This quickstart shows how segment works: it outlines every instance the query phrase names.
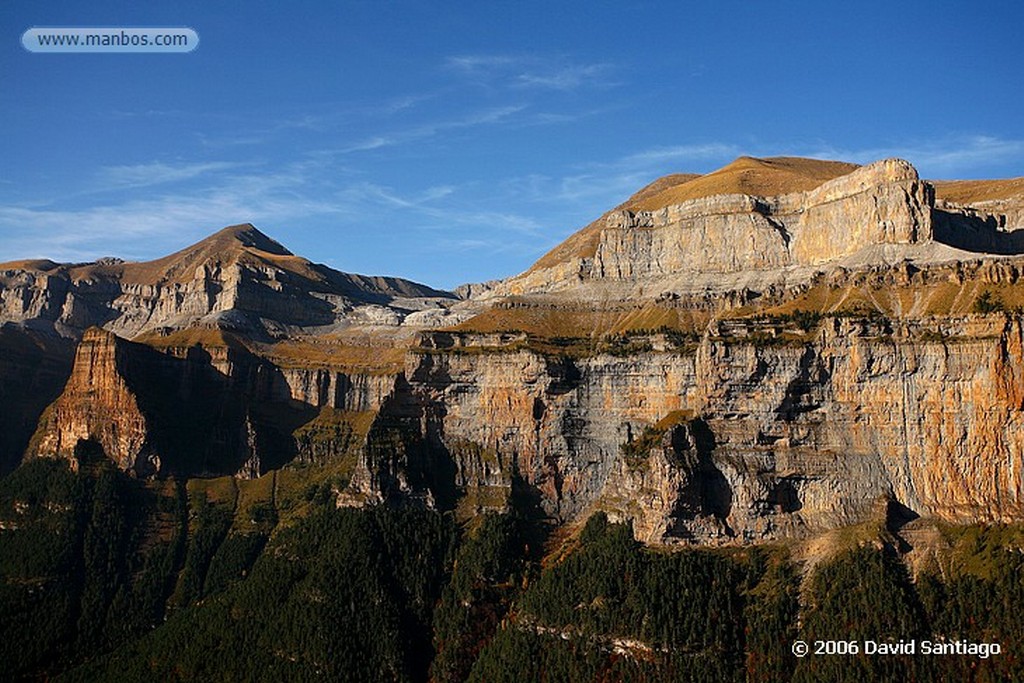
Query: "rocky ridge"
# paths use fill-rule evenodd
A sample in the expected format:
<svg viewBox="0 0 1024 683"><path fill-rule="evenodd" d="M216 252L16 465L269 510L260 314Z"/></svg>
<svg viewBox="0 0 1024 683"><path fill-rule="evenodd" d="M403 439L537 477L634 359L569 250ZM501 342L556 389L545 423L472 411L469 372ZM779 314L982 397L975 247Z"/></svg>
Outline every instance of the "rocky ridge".
<svg viewBox="0 0 1024 683"><path fill-rule="evenodd" d="M963 252L1016 253L1016 245L1003 247L1008 232L1020 226L1023 198L988 202L973 208L941 201L937 205L934 186L920 179L912 164L888 158L824 181L809 190L778 195L714 194L646 210L620 208L605 215L602 223L583 230L591 235L588 244L557 247L530 270L491 289L486 296L528 295L554 291L583 296L597 286L605 296L633 297L659 290L686 293L709 290L721 295L754 282L796 284L829 267L867 261L908 259L924 264L971 257ZM654 196L673 195L664 191ZM565 243L574 244L575 236Z"/></svg>
<svg viewBox="0 0 1024 683"><path fill-rule="evenodd" d="M192 246L156 261L135 263L107 259L88 264L58 264L48 261L0 263L0 313L6 321L49 325L63 335L77 337L86 328L99 325L129 339L147 333L166 333L195 326L235 330L254 336L282 337L312 331L335 330L358 324L394 326L416 311L435 309L442 311L457 300L454 295L398 278L372 277L343 273L299 258L249 224L231 226Z"/></svg>
<svg viewBox="0 0 1024 683"><path fill-rule="evenodd" d="M1021 519L1024 400L1023 260L1018 255L1013 195L978 206L945 201L905 161L889 160L862 167L815 165L793 192L689 197L698 178L680 175L639 194L646 207L619 208L519 277L466 290L463 303L396 281L340 280L245 227L226 236L244 247L214 273L201 245L147 267L148 280L127 264L100 264L76 281L71 268L39 263L7 270L3 310L21 326L87 323L91 292L119 283L102 326L85 333L63 392L41 419L28 454L79 459L92 448L140 475L259 475L292 462L333 463L339 505L398 502L455 510L460 515L527 504L556 524L572 523L598 510L631 523L637 536L649 543L741 543L811 534L885 514L920 515L957 522ZM394 365L355 363L353 355L329 353L338 330L356 327L391 349L395 341L380 329L406 329ZM796 180L764 177L735 187L789 189ZM394 318L359 319L361 305L394 311ZM282 354L294 334L305 336L302 354ZM413 313L409 296L418 294L422 313ZM686 200L658 207L667 196Z"/></svg>

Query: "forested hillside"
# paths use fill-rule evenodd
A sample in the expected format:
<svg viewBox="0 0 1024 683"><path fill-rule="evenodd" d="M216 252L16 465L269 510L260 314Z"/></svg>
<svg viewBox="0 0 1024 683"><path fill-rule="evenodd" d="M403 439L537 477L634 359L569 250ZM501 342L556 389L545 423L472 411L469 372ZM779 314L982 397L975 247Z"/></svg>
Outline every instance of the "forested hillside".
<svg viewBox="0 0 1024 683"><path fill-rule="evenodd" d="M1018 654L1024 642L1024 557L1020 550L1024 533L1013 527L941 527L945 551L912 575L891 532L851 538L810 569L791 544L725 549L651 550L635 541L631 529L597 514L576 534L542 543L537 520L521 512L484 515L460 526L452 516L411 508L336 509L318 487L276 487L261 499L258 480L228 496L228 480L197 482L140 482L100 460L73 474L62 461L32 460L0 481L0 654L13 680L92 680L603 681L1021 680L1024 668ZM793 641L943 639L1000 642L1002 654L985 659L974 656L792 656Z"/></svg>

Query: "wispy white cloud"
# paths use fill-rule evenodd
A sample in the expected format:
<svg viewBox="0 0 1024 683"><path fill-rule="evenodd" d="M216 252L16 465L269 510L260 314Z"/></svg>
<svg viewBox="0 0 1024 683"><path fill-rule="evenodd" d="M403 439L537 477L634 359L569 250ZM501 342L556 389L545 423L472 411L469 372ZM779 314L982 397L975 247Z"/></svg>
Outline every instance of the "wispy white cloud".
<svg viewBox="0 0 1024 683"><path fill-rule="evenodd" d="M552 90L569 91L585 87L608 87L620 84L611 78L615 66L608 63L575 63L564 58L529 55L476 54L451 56L444 62L449 69L477 83L498 85L521 89L531 88Z"/></svg>
<svg viewBox="0 0 1024 683"><path fill-rule="evenodd" d="M399 96L389 100L377 106L371 107L369 113L374 113L378 111L387 115L391 115L414 108L420 104L435 98L441 94L442 90L435 90L433 91Z"/></svg>
<svg viewBox="0 0 1024 683"><path fill-rule="evenodd" d="M361 203L370 205L374 204L403 209L425 209L432 202L450 195L455 192L455 188L449 185L433 187L412 195L406 196L400 194L394 189L370 182L359 182L344 188L340 195L348 202L354 205Z"/></svg>
<svg viewBox="0 0 1024 683"><path fill-rule="evenodd" d="M510 122L513 116L527 109L526 105L509 105L475 112L462 117L422 124L367 137L346 146L331 150L321 150L319 154L348 154L356 152L374 150L427 139L443 133L476 127L500 124Z"/></svg>
<svg viewBox="0 0 1024 683"><path fill-rule="evenodd" d="M452 197L458 193L458 188L448 185L430 187L416 194L405 195L392 188L372 183L363 182L347 187L341 195L352 205L363 204L368 209L384 207L404 211L406 216L415 217L415 223L420 229L448 231L454 228L470 228L478 230L481 235L492 233L506 234L510 232L529 235L541 234L543 226L536 218L515 212L483 208L484 202L469 200L439 203Z"/></svg>
<svg viewBox="0 0 1024 683"><path fill-rule="evenodd" d="M546 70L520 72L516 77L516 85L523 87L531 87L558 90L574 90L583 86L599 86L608 87L618 84L608 78L612 67L607 64L593 64L577 65L573 64Z"/></svg>
<svg viewBox="0 0 1024 683"><path fill-rule="evenodd" d="M535 242L521 239L510 239L506 236L490 238L468 238L454 239L442 238L431 242L429 250L433 252L467 254L472 253L483 257L496 254L512 254L532 257L536 257L539 252ZM494 273L494 276L509 275L513 273Z"/></svg>
<svg viewBox="0 0 1024 683"><path fill-rule="evenodd" d="M217 125L207 127L206 131L196 131L191 134L204 147L212 149L267 145L296 134L319 135L327 134L350 121L355 116L352 111L341 109L325 113L303 113L271 119L264 119L260 125L254 125L247 115L207 115L206 118L213 118Z"/></svg>
<svg viewBox="0 0 1024 683"><path fill-rule="evenodd" d="M526 58L507 55L478 54L476 55L457 55L448 57L444 62L447 66L456 70L468 73L473 73L496 68L506 68L522 64Z"/></svg>
<svg viewBox="0 0 1024 683"><path fill-rule="evenodd" d="M81 261L112 254L128 258L150 258L180 247L183 236L197 239L228 224L248 221L285 223L316 215L357 215L349 203L318 186L310 162L290 164L281 170L244 174L225 173L213 179L203 179L203 187L190 186L176 191L138 197L127 201L79 207L7 205L0 207L0 261L26 257L45 257L65 261Z"/></svg>
<svg viewBox="0 0 1024 683"><path fill-rule="evenodd" d="M94 193L63 197L43 206L22 203L0 206L0 261L26 257L46 257L73 262L113 254L129 258L151 258L181 247L186 239L200 238L226 224L248 221L267 226L300 224L307 220L329 220L349 230L368 224L389 225L412 249L473 254L502 253L534 257L658 176L674 172L708 172L743 154L762 156L782 154L868 162L891 156L903 156L919 167L925 177L959 177L998 161L1010 165L1024 161L1024 140L976 135L887 146L844 148L816 142L787 145L749 144L721 141L652 146L606 161L565 165L517 177L487 179L458 185L436 177L433 184L411 189L378 178L369 183L365 170L352 170L330 154L309 154L296 161L272 167L265 163L216 161L165 162L105 167L96 172L95 184L125 190L125 202ZM362 141L365 150L411 142L470 126L519 125L534 114L524 105L509 105L402 129Z"/></svg>
<svg viewBox="0 0 1024 683"><path fill-rule="evenodd" d="M624 199L644 185L663 175L675 172L705 172L742 154L742 147L729 143L713 142L654 147L632 153L610 161L586 164L560 178L554 191L561 200L578 202L596 199L607 204L606 208Z"/></svg>
<svg viewBox="0 0 1024 683"><path fill-rule="evenodd" d="M706 172L712 170L708 164L725 163L741 155L764 156L796 156L845 161L864 164L886 158L897 157L907 159L925 173L946 172L968 172L972 169L1024 160L1024 140L1003 138L985 135L962 135L929 140L911 140L903 143L884 146L860 147L842 147L821 142L813 143L761 143L742 145L730 142L716 142L655 147L639 151L609 162L585 166L587 172L650 170Z"/></svg>
<svg viewBox="0 0 1024 683"><path fill-rule="evenodd" d="M293 225L328 217L339 226L362 227L369 222L395 225L396 234L423 235L423 244L415 249L433 249L438 239L460 241L465 250L476 240L493 245L505 241L519 246L507 247L529 253L542 231L540 222L530 215L507 210L495 210L471 196L462 196L460 187L450 184L437 184L410 192L364 181L339 181L330 162L313 157L272 171L261 165L242 174L235 166L198 171L199 164L187 174L183 168L175 172L155 166L127 167L112 175L108 168L101 174L135 186L128 201L81 204L81 196L41 206L13 205L0 206L0 261L38 256L71 262L91 260L109 254L131 259L148 259L169 253L228 224L250 221L262 226ZM158 179L182 179L188 177L193 182L154 193Z"/></svg>
<svg viewBox="0 0 1024 683"><path fill-rule="evenodd" d="M532 121L525 122L528 125L542 125L570 123L574 122L593 114L588 112L572 113L546 112L538 112L533 117Z"/></svg>
<svg viewBox="0 0 1024 683"><path fill-rule="evenodd" d="M717 160L727 157L734 157L742 154L742 148L732 143L713 142L711 143L689 144L654 147L630 154L608 164L609 167L631 168L644 167L652 164L705 162L709 160Z"/></svg>
<svg viewBox="0 0 1024 683"><path fill-rule="evenodd" d="M101 189L122 189L147 187L189 180L205 175L237 167L237 162L208 162L171 164L160 162L133 165L111 166L102 168L98 175L97 182Z"/></svg>
<svg viewBox="0 0 1024 683"><path fill-rule="evenodd" d="M335 150L336 153L345 154L362 151L367 151L395 145L400 143L400 139L393 136L373 136L354 143L351 145Z"/></svg>
<svg viewBox="0 0 1024 683"><path fill-rule="evenodd" d="M510 231L521 234L539 236L543 234L544 226L537 218L530 216L507 211L462 211L450 211L441 213L440 217L453 220L458 223L471 226L479 226L489 232L495 232L498 236L505 235Z"/></svg>
<svg viewBox="0 0 1024 683"><path fill-rule="evenodd" d="M742 155L763 156L787 155L847 161L864 164L890 157L904 158L914 164L924 176L932 178L970 176L973 170L994 165L1024 162L1024 140L972 135L925 141L911 141L906 144L865 148L845 148L822 143L789 145L779 144L754 144L742 145L728 141L660 146L641 150L610 161L582 165L577 170L541 183L534 177L531 181L534 193L543 192L565 201L586 203L594 199L600 200L606 208L630 195L644 185L663 175L678 172L706 173Z"/></svg>
<svg viewBox="0 0 1024 683"><path fill-rule="evenodd" d="M169 117L179 117L187 115L183 110L160 110L156 109L130 110L115 109L110 111L109 115L115 118L125 119L142 118Z"/></svg>
<svg viewBox="0 0 1024 683"><path fill-rule="evenodd" d="M907 143L859 149L824 145L801 152L806 156L845 160L863 164L885 158L896 157L904 158L914 164L925 177L954 177L970 175L976 169L1011 163L1021 164L1024 160L1024 140L1003 138L986 135L962 135L923 141L908 141Z"/></svg>
<svg viewBox="0 0 1024 683"><path fill-rule="evenodd" d="M194 133L195 139L204 147L212 149L262 145L268 142L269 136L267 132L248 131L250 132L226 134L212 135L199 132Z"/></svg>
<svg viewBox="0 0 1024 683"><path fill-rule="evenodd" d="M307 112L265 120L262 125L252 125L249 118L229 117L221 121L222 133L195 133L202 146L215 149L228 147L264 145L294 134L333 135L367 121L377 123L409 114L423 103L438 98L450 90L450 85L422 92L399 95L378 101L338 104L328 108L323 106L319 112Z"/></svg>

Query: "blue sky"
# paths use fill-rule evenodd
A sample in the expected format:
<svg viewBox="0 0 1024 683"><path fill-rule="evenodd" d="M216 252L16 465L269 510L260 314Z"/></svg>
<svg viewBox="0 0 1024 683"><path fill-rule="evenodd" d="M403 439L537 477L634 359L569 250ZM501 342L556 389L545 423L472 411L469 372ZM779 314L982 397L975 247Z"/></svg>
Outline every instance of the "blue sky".
<svg viewBox="0 0 1024 683"><path fill-rule="evenodd" d="M888 156L905 156L930 179L1024 176L1024 5L1017 2L590 2L582 3L392 2L51 2L3 0L0 14L0 261L29 257L87 261L107 254L142 260L165 255L229 224L250 221L297 253L345 271L402 276L443 287L515 274L581 226L661 174L711 171L740 155L803 155L866 162ZM32 26L190 26L200 35L200 47L190 54L33 54L20 47L21 34Z"/></svg>

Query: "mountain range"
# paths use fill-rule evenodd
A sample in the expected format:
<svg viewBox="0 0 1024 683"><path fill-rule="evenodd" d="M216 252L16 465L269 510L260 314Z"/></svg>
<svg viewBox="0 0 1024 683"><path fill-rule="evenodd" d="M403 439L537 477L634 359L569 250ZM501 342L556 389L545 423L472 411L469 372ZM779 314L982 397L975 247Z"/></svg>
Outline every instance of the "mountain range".
<svg viewBox="0 0 1024 683"><path fill-rule="evenodd" d="M741 158L711 174L661 177L570 236L520 275L445 292L402 279L342 273L301 258L250 224L231 226L170 256L141 264L110 258L82 264L14 260L0 267L0 659L13 680L312 680L480 681L561 680L658 681L1022 680L1024 509L1024 179L931 182L899 158L859 165L803 158ZM896 647L947 648L938 656L870 656L868 642ZM840 635L848 656L800 656L795 643L837 643Z"/></svg>
<svg viewBox="0 0 1024 683"><path fill-rule="evenodd" d="M1024 511L1019 456L1024 450L1024 335L1018 315L1024 209L1021 180L928 183L904 160L886 160L865 166L801 158L742 158L709 175L673 175L657 180L570 237L519 276L450 293L401 279L344 274L295 255L251 225L235 225L165 258L136 264L111 258L84 265L22 260L0 265L4 404L3 467L8 471L25 458L57 456L75 464L82 450L95 450L137 476L259 476L297 462L325 467L339 477L333 494L340 506L402 499L468 516L507 507L514 488L525 486L552 524L574 523L599 510L632 523L639 539L649 543L741 543L808 534L856 523L887 509L951 521L1017 520Z"/></svg>

